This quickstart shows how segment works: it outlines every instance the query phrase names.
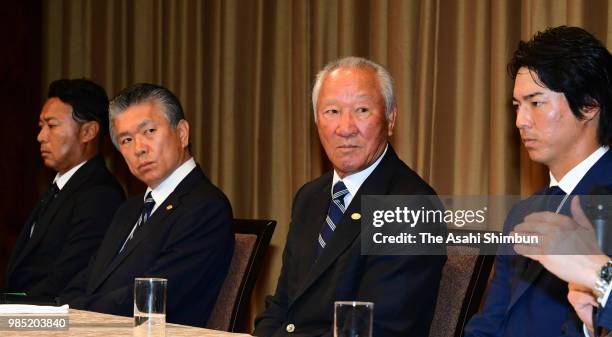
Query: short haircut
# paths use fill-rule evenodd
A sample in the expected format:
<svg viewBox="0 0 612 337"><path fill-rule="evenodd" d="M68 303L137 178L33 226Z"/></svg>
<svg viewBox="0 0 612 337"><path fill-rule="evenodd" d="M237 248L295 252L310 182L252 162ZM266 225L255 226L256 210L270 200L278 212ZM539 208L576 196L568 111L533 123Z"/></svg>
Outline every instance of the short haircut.
<svg viewBox="0 0 612 337"><path fill-rule="evenodd" d="M360 57L346 57L328 63L316 76L315 84L314 84L312 92L312 100L315 123L317 120L317 115L316 111L319 93L323 82L326 76L331 72L339 68L352 68L369 69L374 71L378 80L379 88L384 99L385 105L385 116L388 122L389 120L391 112L395 109L396 105L394 93L394 86L392 77L386 68L370 60Z"/></svg>
<svg viewBox="0 0 612 337"><path fill-rule="evenodd" d="M113 121L116 116L126 110L131 106L147 102L152 102L161 105L163 114L168 121L172 129L176 129L179 121L185 119L183 110L179 100L170 90L158 85L146 83L138 83L122 90L110 101L109 114L110 122L109 126L112 143L118 148L116 137L113 125Z"/></svg>
<svg viewBox="0 0 612 337"><path fill-rule="evenodd" d="M521 41L511 60L508 65L508 71L514 80L520 68L525 67L537 75L542 85L551 90L565 95L572 113L579 119L584 119L583 110L590 108L600 108L597 134L598 142L603 145L610 145L612 141L612 55L595 37L583 29L578 27L558 26L538 33L528 42Z"/></svg>
<svg viewBox="0 0 612 337"><path fill-rule="evenodd" d="M53 82L49 85L47 97L52 98L56 97L72 107L72 117L77 123L82 124L91 121L96 121L99 125L98 139L101 139L106 134L108 123L108 111L109 101L105 90L97 84L87 79L61 79Z"/></svg>

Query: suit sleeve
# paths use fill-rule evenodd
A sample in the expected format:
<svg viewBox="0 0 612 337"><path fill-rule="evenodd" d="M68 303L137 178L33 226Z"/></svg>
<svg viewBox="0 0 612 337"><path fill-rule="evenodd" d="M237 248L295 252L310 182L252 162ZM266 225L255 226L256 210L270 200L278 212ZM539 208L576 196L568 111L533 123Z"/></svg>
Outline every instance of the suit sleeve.
<svg viewBox="0 0 612 337"><path fill-rule="evenodd" d="M465 329L465 337L493 337L500 336L502 330L501 329L511 297L511 282L513 270L511 266L510 257L507 253L497 254L494 266L495 270L493 278L487 288L484 304L482 310L469 321ZM508 215L504 229L504 233L509 232L516 221L516 208L513 208Z"/></svg>
<svg viewBox="0 0 612 337"><path fill-rule="evenodd" d="M604 307L598 309L597 318L598 325L609 330L612 330L612 295L607 297L608 298Z"/></svg>
<svg viewBox="0 0 612 337"><path fill-rule="evenodd" d="M232 213L228 201L224 200L204 200L200 203L200 207L194 207L171 223L172 228L168 234L168 238L160 249L159 256L141 277L162 277L168 279L167 300L167 310L169 314L183 303L193 302L193 290L197 287L204 287L206 296L197 299L198 303L207 304L208 311L212 309L217 295L229 268L233 252L234 238L231 228ZM133 284L131 283L108 292L79 296L69 302L73 307L95 311L99 311L121 315L131 315L133 306ZM198 284L204 278L208 284ZM202 313L200 317L207 317L207 313Z"/></svg>
<svg viewBox="0 0 612 337"><path fill-rule="evenodd" d="M283 253L281 273L279 277L275 294L266 298L265 305L265 310L255 318L255 330L253 333L254 336L265 337L273 336L275 332L279 329L286 320L288 307L287 284L287 278L286 267L290 260L291 253L286 247Z"/></svg>
<svg viewBox="0 0 612 337"><path fill-rule="evenodd" d="M70 280L86 266L91 256L97 249L103 238L115 212L124 199L122 193L115 188L103 185L98 185L79 194L75 201L72 216L69 221L71 222L71 229L66 240L67 244L62 249L49 274L28 290L28 295L35 295L54 296L60 292Z"/></svg>
<svg viewBox="0 0 612 337"><path fill-rule="evenodd" d="M291 266L292 256L291 247L294 247L290 242L292 235L292 225L290 227L282 257L282 265L276 288L275 294L266 298L265 305L265 310L256 317L255 322L255 329L253 333L254 336L263 337L273 336L276 331L280 328L287 318L288 306L289 301L288 294L288 266ZM292 209L292 218L295 213L294 210L296 202L302 189L300 189L295 196Z"/></svg>

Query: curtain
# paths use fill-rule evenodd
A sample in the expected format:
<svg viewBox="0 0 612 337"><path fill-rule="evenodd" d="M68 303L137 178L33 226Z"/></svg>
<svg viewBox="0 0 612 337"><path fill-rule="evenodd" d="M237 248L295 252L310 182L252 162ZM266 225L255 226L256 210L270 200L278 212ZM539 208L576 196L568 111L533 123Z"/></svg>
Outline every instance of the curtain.
<svg viewBox="0 0 612 337"><path fill-rule="evenodd" d="M529 194L542 187L549 179L545 168L530 161L520 143L511 106L512 84L505 67L520 39L529 39L536 31L562 24L582 26L612 47L612 0L468 0L464 1L446 0L245 0L50 0L43 3L43 86L58 78L87 77L103 85L111 96L134 82L152 82L166 86L180 98L191 126L192 153L209 177L228 195L237 218L271 218L278 221L268 260L254 293L253 312L262 311L264 295L273 293L281 264L280 257L289 225L292 196L300 186L331 168L321 147L313 120L310 93L316 72L333 59L350 55L363 56L387 66L394 78L399 114L391 141L401 157L441 194L469 195L490 194ZM109 148L111 165L132 193L137 185L127 172L120 155Z"/></svg>

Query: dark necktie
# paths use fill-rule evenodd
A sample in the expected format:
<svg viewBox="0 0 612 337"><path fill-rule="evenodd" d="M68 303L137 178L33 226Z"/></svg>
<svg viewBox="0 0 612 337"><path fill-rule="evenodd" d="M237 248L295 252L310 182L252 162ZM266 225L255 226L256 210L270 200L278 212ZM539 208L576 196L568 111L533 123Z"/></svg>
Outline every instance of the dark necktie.
<svg viewBox="0 0 612 337"><path fill-rule="evenodd" d="M39 220L44 214L48 207L56 197L60 190L55 182L50 186L50 187L43 195L40 202L38 209L33 219L32 224L30 230L30 239L34 232L36 224Z"/></svg>
<svg viewBox="0 0 612 337"><path fill-rule="evenodd" d="M349 192L345 185L342 181L338 181L333 188L332 197L330 202L326 219L318 238L316 257L318 258L327 244L331 239L333 233L337 226L340 222L345 211L344 198Z"/></svg>
<svg viewBox="0 0 612 337"><path fill-rule="evenodd" d="M562 201L562 196L565 196L566 194L559 186L555 185L556 186L551 186L545 189L544 193L547 197L546 198L546 210L552 212L556 212L558 208Z"/></svg>
<svg viewBox="0 0 612 337"><path fill-rule="evenodd" d="M144 203L141 213L137 221L132 230L126 239L119 251L119 255L123 251L128 242L133 238L136 232L142 225L146 223L151 214L152 209L154 208L155 202L152 196L150 191L146 197Z"/></svg>

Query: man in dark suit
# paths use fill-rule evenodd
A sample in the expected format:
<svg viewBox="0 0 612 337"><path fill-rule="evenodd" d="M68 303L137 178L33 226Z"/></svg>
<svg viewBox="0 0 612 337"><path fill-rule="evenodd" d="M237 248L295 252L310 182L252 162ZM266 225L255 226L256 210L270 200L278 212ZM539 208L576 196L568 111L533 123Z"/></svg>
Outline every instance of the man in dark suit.
<svg viewBox="0 0 612 337"><path fill-rule="evenodd" d="M159 277L168 279L167 300L167 318L169 322L199 326L205 324L227 273L234 249L234 237L231 229L232 213L230 205L224 194L207 179L189 152L189 127L178 99L168 90L160 86L149 84L137 84L120 92L110 103L110 128L112 140L125 159L132 174L149 186L146 192L125 202L115 214L108 232L90 265L72 281L61 295L61 300L76 308L127 316L133 315L133 297L134 277Z"/></svg>
<svg viewBox="0 0 612 337"><path fill-rule="evenodd" d="M568 298L579 318L584 322L587 336L600 336L601 334L594 334L593 309L598 307L597 318L597 326L612 330L612 304L609 296L612 289L612 260L604 254L598 243L593 225L581 207L579 197L575 196L571 204L571 216L547 212L532 213L516 226L514 231L520 235L538 235L540 239L538 244L518 244L513 247L517 253L538 261L549 271L561 279L569 283L569 289ZM596 204L609 206L611 196L607 195L603 201ZM603 244L609 249L610 242ZM604 214L611 212L607 209Z"/></svg>
<svg viewBox="0 0 612 337"><path fill-rule="evenodd" d="M544 211L569 215L571 195L588 194L595 185L612 186L612 156L608 147L612 140L612 57L605 47L590 34L580 28L560 26L538 33L529 42L521 42L509 65L510 72L515 80L514 93L514 104L516 108L516 125L531 159L547 166L550 172L550 182L549 187L516 205L510 212L504 226L504 232L508 233L532 213ZM487 295L482 312L472 319L466 328L466 336L558 336L576 327L568 327L566 322L572 311L567 299L567 284L543 268L540 263L521 256L511 255L513 251L506 251L496 257L495 273L487 291Z"/></svg>
<svg viewBox="0 0 612 337"><path fill-rule="evenodd" d="M123 190L115 178L107 169L103 159L99 154L99 145L106 132L108 121L108 99L104 90L93 82L82 79L70 80L59 80L51 83L48 92L48 98L43 107L39 121L40 130L37 139L40 143L41 156L45 165L57 172L52 185L35 207L23 227L9 261L5 281L5 292L23 292L29 295L56 297L76 273L85 268L90 257L98 247L118 206L124 199Z"/></svg>
<svg viewBox="0 0 612 337"><path fill-rule="evenodd" d="M279 336L332 336L334 301L348 300L375 302L373 334L378 337L393 336L427 336L433 315L440 278L445 256L409 256L361 255L360 231L361 198L365 195L435 195L434 190L398 158L387 139L392 133L397 112L390 75L382 66L362 58L350 57L329 64L319 73L313 91L313 105L319 137L334 170L304 185L296 194L292 209L292 220L283 255L283 263L275 294L267 299L265 311L256 318L254 335L262 337Z"/></svg>

